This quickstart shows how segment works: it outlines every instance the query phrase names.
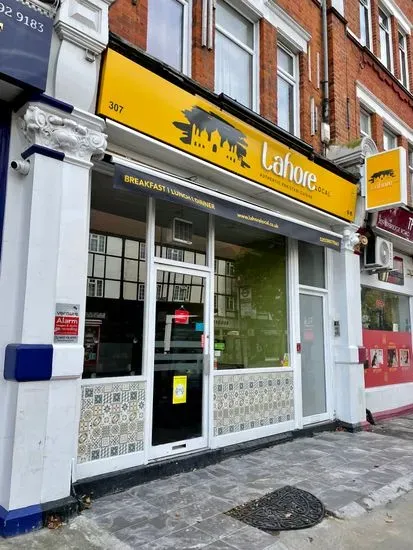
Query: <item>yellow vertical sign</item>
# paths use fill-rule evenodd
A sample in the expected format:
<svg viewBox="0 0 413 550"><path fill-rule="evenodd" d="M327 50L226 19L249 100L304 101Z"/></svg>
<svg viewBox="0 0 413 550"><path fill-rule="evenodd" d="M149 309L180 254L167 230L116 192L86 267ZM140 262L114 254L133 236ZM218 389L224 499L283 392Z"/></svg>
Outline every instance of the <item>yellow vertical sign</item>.
<svg viewBox="0 0 413 550"><path fill-rule="evenodd" d="M365 165L366 206L366 211L373 212L399 206L406 203L407 197L407 192L406 177L407 173L406 160L406 151L402 146L394 149L376 154L366 158Z"/></svg>
<svg viewBox="0 0 413 550"><path fill-rule="evenodd" d="M173 376L173 389L172 404L182 404L186 403L187 397L187 376Z"/></svg>

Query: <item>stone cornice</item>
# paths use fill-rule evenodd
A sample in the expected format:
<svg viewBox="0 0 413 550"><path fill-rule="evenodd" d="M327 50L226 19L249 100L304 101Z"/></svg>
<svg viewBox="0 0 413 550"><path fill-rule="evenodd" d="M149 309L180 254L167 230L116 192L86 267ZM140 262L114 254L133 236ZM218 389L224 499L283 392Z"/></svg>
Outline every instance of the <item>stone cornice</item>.
<svg viewBox="0 0 413 550"><path fill-rule="evenodd" d="M66 40L82 48L96 56L100 54L106 47L108 40L108 8L114 0L63 0L55 20L55 31L62 40Z"/></svg>

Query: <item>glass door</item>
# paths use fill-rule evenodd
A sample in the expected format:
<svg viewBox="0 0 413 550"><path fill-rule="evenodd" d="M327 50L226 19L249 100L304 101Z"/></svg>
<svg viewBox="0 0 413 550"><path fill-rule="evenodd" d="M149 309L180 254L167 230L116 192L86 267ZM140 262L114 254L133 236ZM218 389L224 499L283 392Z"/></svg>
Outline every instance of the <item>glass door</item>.
<svg viewBox="0 0 413 550"><path fill-rule="evenodd" d="M209 368L209 347L207 305L208 273L187 269L158 266L156 270L156 305L154 315L154 363L153 386L152 437L152 459L190 451L206 446L206 378Z"/></svg>
<svg viewBox="0 0 413 550"><path fill-rule="evenodd" d="M303 422L305 424L324 420L327 415L326 377L324 311L324 296L314 294L300 293L300 321L301 343L301 363Z"/></svg>

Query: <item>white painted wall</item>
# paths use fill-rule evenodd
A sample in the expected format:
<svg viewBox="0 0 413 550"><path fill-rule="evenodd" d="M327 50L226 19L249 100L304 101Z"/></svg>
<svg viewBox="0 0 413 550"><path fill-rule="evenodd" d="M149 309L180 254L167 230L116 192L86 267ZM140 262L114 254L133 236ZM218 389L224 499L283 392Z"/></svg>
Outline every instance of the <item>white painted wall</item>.
<svg viewBox="0 0 413 550"><path fill-rule="evenodd" d="M413 383L405 383L366 389L366 406L373 414L381 412L392 411L399 408L409 406L413 406Z"/></svg>

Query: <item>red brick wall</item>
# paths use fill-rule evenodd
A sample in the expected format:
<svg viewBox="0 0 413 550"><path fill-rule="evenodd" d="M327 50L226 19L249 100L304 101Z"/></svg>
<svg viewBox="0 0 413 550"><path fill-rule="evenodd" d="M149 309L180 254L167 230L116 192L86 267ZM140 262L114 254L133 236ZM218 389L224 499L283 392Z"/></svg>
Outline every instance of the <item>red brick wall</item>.
<svg viewBox="0 0 413 550"><path fill-rule="evenodd" d="M131 0L116 0L111 6L109 12L109 27L111 31L130 42L134 45L142 49L146 49L147 35L147 22L148 0L137 0L136 5L133 5Z"/></svg>
<svg viewBox="0 0 413 550"><path fill-rule="evenodd" d="M321 31L322 27L321 10L320 5L317 1L311 0L305 0L298 2L292 2L289 0L278 0L277 3L282 8L311 35L307 54L301 53L299 57L300 75L300 137L305 141L314 147L316 151L321 152L323 148L320 138L320 133L322 93L321 85L317 89L317 53L320 57L320 82L323 78L322 70L323 66L322 43L322 36ZM311 136L311 122L310 103L311 97L314 97L315 104L318 109L318 123L315 136Z"/></svg>
<svg viewBox="0 0 413 550"><path fill-rule="evenodd" d="M276 30L268 21L261 19L259 28L260 38L260 61L259 65L260 71L259 79L260 93L260 114L275 123L277 122L277 96L276 92L277 88L277 34Z"/></svg>
<svg viewBox="0 0 413 550"><path fill-rule="evenodd" d="M393 112L413 128L413 99L396 80L390 77L374 56L368 54L347 35L345 22L331 10L328 16L329 38L329 81L331 136L333 143L346 143L359 137L359 103L356 97L356 81L360 82ZM298 3L287 0L278 0L278 4L310 34L309 53L300 55L300 137L321 152L320 129L322 93L321 86L317 88L317 53L320 57L320 81L323 77L322 70L323 65L320 4L315 0L304 0ZM261 114L273 122L277 120L276 82L277 68L276 49L277 31L268 21L261 20L259 24L260 36L260 66L259 83L260 89L259 106ZM146 49L146 35L148 0L136 0L137 4L133 5L131 0L117 0L110 9L110 29L142 49ZM201 45L201 20L202 0L193 0L192 27L192 78L209 89L214 89L214 53ZM359 4L357 0L345 2L345 15L349 27L355 34L359 35ZM378 0L371 0L373 48L375 53L379 55L378 30ZM311 136L310 100L313 96L319 115L316 135ZM404 14L413 22L413 0L396 0ZM395 70L399 76L397 37L397 26L393 20L392 26ZM410 85L413 92L413 62L412 39L408 39L408 48ZM378 120L374 137L380 146L382 139Z"/></svg>
<svg viewBox="0 0 413 550"><path fill-rule="evenodd" d="M214 51L202 46L202 0L194 0L193 3L192 39L192 78L210 90L214 90Z"/></svg>
<svg viewBox="0 0 413 550"><path fill-rule="evenodd" d="M354 0L345 2L344 3L344 14L346 21L347 19L349 29L357 36L360 37L360 32L359 9L359 0Z"/></svg>
<svg viewBox="0 0 413 550"><path fill-rule="evenodd" d="M391 32L392 30L391 36L392 40L393 60L394 75L399 79L401 78L401 73L399 56L398 33L398 24L395 18L391 16Z"/></svg>
<svg viewBox="0 0 413 550"><path fill-rule="evenodd" d="M374 113L371 117L371 121L372 137L376 144L379 150L383 150L383 121L378 115Z"/></svg>
<svg viewBox="0 0 413 550"><path fill-rule="evenodd" d="M337 17L332 12L329 16L330 44L329 50L330 78L330 96L332 120L332 140L336 143L343 143L359 138L359 103L356 96L356 82L359 82L383 103L390 110L410 126L413 127L413 98L394 77L392 78L377 59L368 53L345 33L345 24ZM373 45L377 54L379 53L378 34L378 4L377 0L371 0L372 9ZM395 77L400 75L398 55L397 28L396 23L392 17L392 34ZM376 141L379 148L382 148L382 121L374 121L373 128L373 137ZM408 13L413 17L413 2L400 0L400 6L407 17ZM351 16L351 9L358 9L358 2L346 2L346 16ZM411 77L413 70L412 64L411 41L408 45L409 59L409 72ZM347 100L349 104L349 108L347 113Z"/></svg>

